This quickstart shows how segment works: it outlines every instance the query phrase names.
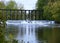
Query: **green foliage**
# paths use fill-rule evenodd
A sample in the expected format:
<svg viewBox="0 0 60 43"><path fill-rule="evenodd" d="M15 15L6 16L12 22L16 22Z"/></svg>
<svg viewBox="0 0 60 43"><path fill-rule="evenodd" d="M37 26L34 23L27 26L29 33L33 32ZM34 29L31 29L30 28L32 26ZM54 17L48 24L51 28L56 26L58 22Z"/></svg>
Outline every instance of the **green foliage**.
<svg viewBox="0 0 60 43"><path fill-rule="evenodd" d="M49 1L48 6L46 6L48 5L44 6L43 18L47 20L53 20L52 17L51 10L50 12L52 3L50 2Z"/></svg>
<svg viewBox="0 0 60 43"><path fill-rule="evenodd" d="M17 9L17 3L16 2L11 0L11 1L8 2L6 6L6 9Z"/></svg>
<svg viewBox="0 0 60 43"><path fill-rule="evenodd" d="M14 12L12 10L12 14L10 11L4 11L0 10L0 20L4 22L6 21L6 18L11 19L10 15L14 15L12 17L12 19L19 17L18 16L21 17L20 14L20 12ZM18 8L18 6L16 2L12 0L8 1L10 2L5 3L4 1L0 1L0 9L21 9L21 7L19 5L20 8ZM5 27L4 26L6 25L4 24L3 23L4 27L3 25L2 27L0 23L0 43L5 43L6 39L5 41L6 37L5 39ZM13 39L13 35L9 34L11 35L9 35L11 39ZM20 15L16 16L17 13L18 13ZM16 32L15 30L14 32ZM23 9L23 8L22 7L22 9ZM14 16L15 16L15 17L14 18ZM20 19L21 18L19 18L19 19ZM7 43L8 43L8 42L7 41Z"/></svg>
<svg viewBox="0 0 60 43"><path fill-rule="evenodd" d="M4 26L0 25L0 43L4 43L5 41L5 30Z"/></svg>
<svg viewBox="0 0 60 43"><path fill-rule="evenodd" d="M9 11L11 10L6 11L8 10L4 11L0 10L0 19L6 21L6 19L9 20L7 19L11 20L12 18L12 20L17 19L21 19L21 13L18 11L19 12L15 11ZM22 10L23 9L23 5L21 3L18 7L18 5L15 1L11 0L5 3L4 1L0 1L0 9L13 9L13 10L17 9L21 9Z"/></svg>
<svg viewBox="0 0 60 43"><path fill-rule="evenodd" d="M39 9L37 10L42 9L43 9L44 6L48 5L49 2L55 2L60 0L38 0L36 4L36 9Z"/></svg>
<svg viewBox="0 0 60 43"><path fill-rule="evenodd" d="M5 8L5 6L4 2L1 2L0 0L0 9L3 8L1 9Z"/></svg>
<svg viewBox="0 0 60 43"><path fill-rule="evenodd" d="M43 12L44 14L44 6L46 6L48 4L49 0L38 0L36 4L36 8L37 10L41 10L39 14L39 20L44 19L46 19L42 16L44 16Z"/></svg>
<svg viewBox="0 0 60 43"><path fill-rule="evenodd" d="M0 9L6 8L5 7L5 6L4 2L0 2ZM2 11L0 11L0 19L2 19Z"/></svg>
<svg viewBox="0 0 60 43"><path fill-rule="evenodd" d="M51 19L52 21L52 19L58 22L60 22L60 1L55 1L57 2L51 3L52 2L48 3L48 5L44 7L44 16L46 16L46 19L50 17ZM48 17L47 15L52 15Z"/></svg>
<svg viewBox="0 0 60 43"><path fill-rule="evenodd" d="M48 2L48 0L38 0L36 4L36 9L39 9L37 10L42 9L43 9L43 8Z"/></svg>
<svg viewBox="0 0 60 43"><path fill-rule="evenodd" d="M60 22L60 0L38 0L36 5L36 9L39 9L37 10L41 9L45 10L43 12L43 19L46 20L54 20L58 22Z"/></svg>

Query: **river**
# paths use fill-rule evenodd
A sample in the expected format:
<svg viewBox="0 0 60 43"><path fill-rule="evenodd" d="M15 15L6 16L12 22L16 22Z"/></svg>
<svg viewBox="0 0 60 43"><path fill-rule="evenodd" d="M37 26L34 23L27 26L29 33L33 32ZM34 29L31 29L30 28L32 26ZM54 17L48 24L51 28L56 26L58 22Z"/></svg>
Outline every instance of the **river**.
<svg viewBox="0 0 60 43"><path fill-rule="evenodd" d="M55 27L55 22L54 21L50 21L44 20L36 21L32 20L34 21L24 20L7 20L6 23L6 36L7 40L12 39L10 40L14 39L17 40L17 43L60 43L59 39L60 41L60 33L59 35L60 31L60 27L56 26Z"/></svg>

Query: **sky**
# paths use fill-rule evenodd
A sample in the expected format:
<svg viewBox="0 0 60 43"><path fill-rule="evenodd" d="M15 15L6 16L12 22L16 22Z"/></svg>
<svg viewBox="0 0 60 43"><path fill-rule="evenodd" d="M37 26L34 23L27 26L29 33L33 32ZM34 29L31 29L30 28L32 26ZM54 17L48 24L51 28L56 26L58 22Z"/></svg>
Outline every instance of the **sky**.
<svg viewBox="0 0 60 43"><path fill-rule="evenodd" d="M35 5L37 0L16 0L18 1L15 0L16 2L21 3L23 4L25 9L35 9Z"/></svg>
<svg viewBox="0 0 60 43"><path fill-rule="evenodd" d="M26 9L30 10L35 9L35 7L37 0L15 0L19 5L20 3L24 6L24 10L25 9L28 10ZM4 1L8 1L10 0L6 0Z"/></svg>

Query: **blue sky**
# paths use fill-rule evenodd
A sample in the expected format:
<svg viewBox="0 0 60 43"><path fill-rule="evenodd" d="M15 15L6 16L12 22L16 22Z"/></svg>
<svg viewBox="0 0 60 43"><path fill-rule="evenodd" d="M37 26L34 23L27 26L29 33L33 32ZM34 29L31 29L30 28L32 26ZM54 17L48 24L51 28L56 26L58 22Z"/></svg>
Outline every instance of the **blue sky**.
<svg viewBox="0 0 60 43"><path fill-rule="evenodd" d="M20 3L23 4L25 10L26 9L31 9L29 10L35 9L35 5L37 0L15 0L19 5ZM6 0L4 1L8 1L10 0Z"/></svg>

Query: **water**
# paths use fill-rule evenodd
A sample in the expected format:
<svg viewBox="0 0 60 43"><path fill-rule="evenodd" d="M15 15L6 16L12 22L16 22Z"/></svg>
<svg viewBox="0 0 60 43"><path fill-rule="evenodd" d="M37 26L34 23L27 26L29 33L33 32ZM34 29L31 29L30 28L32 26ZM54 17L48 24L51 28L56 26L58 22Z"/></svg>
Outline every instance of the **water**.
<svg viewBox="0 0 60 43"><path fill-rule="evenodd" d="M9 20L6 22L7 26L6 24L7 31L10 33L8 34L12 34L13 38L14 39L18 40L18 43L45 43L49 43L51 41L50 38L49 37L53 34L51 34L53 29L51 28L54 28L54 24L55 24L54 21L44 21L46 20L42 21L44 20L38 21L32 21L26 20L28 21L22 20L17 20L19 21L13 20ZM51 27L52 25L53 27ZM8 31L9 29L10 31ZM8 35L7 34L7 36L8 36ZM52 43L53 42L51 42L51 43ZM48 42L48 41L49 41L49 42Z"/></svg>

